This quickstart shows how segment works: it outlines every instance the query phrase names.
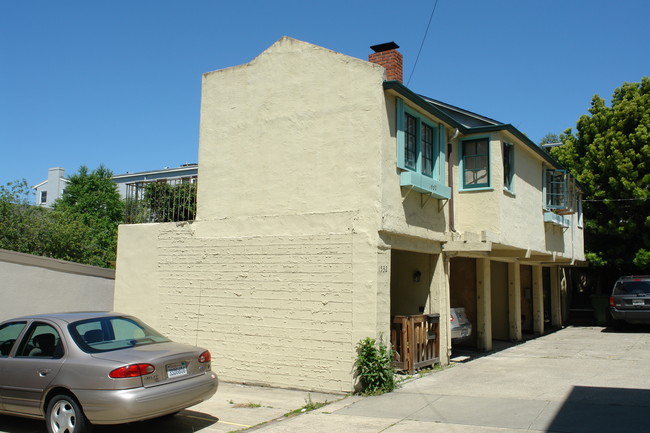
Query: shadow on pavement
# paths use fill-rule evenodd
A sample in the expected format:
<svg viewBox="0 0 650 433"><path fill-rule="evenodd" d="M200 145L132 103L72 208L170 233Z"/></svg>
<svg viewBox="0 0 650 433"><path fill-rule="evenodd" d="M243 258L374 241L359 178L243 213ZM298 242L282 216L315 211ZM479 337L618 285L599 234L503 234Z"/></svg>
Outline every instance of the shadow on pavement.
<svg viewBox="0 0 650 433"><path fill-rule="evenodd" d="M151 420L112 426L94 426L93 432L98 433L140 433L145 432L168 433L189 433L199 431L212 425L218 422L220 419L204 413L188 410L184 410L174 416L168 416ZM45 422L41 420L36 420L17 417L4 416L0 416L0 432L13 433L42 433L46 432Z"/></svg>
<svg viewBox="0 0 650 433"><path fill-rule="evenodd" d="M647 431L647 422L646 415L650 405L650 390L626 388L608 388L575 386L545 431L552 432L593 433L601 433Z"/></svg>
<svg viewBox="0 0 650 433"><path fill-rule="evenodd" d="M650 325L642 324L633 324L621 323L616 327L612 326L608 326L601 331L604 333L621 333L625 334L642 333L650 333Z"/></svg>

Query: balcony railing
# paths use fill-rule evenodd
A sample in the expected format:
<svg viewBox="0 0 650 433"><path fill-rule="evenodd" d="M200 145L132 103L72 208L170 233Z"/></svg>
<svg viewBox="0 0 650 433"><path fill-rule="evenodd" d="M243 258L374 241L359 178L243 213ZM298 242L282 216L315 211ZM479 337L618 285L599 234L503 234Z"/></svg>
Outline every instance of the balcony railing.
<svg viewBox="0 0 650 433"><path fill-rule="evenodd" d="M394 368L414 374L415 370L434 365L439 362L439 314L429 314L427 315L393 316L391 327L391 342L394 353L394 360L393 364Z"/></svg>
<svg viewBox="0 0 650 433"><path fill-rule="evenodd" d="M168 222L191 221L195 219L196 213L197 176L182 178L135 182L126 185L125 223L132 224L162 222Z"/></svg>

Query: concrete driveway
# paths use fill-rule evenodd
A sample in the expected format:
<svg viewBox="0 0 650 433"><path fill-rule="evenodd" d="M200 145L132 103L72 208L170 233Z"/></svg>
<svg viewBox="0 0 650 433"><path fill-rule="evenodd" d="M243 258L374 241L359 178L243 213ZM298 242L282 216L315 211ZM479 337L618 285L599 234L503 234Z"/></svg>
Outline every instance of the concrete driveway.
<svg viewBox="0 0 650 433"><path fill-rule="evenodd" d="M572 327L484 356L471 355L470 360L408 382L392 393L377 397L343 396L308 392L222 383L216 395L210 400L172 417L121 426L95 428L96 433L139 433L146 432L169 433L254 431L259 432L354 432L419 433L537 432L588 433L650 432L650 423L645 419L650 407L650 328L634 328L626 332L614 333L602 327ZM0 416L0 433L43 433L46 427L42 421ZM309 402L333 402L319 409L290 418L283 415L302 407Z"/></svg>
<svg viewBox="0 0 650 433"><path fill-rule="evenodd" d="M258 427L255 432L379 432L394 433L441 432L449 433L500 432L559 432L583 433L650 432L650 422L646 419L650 406L650 331L640 328L621 333L613 333L602 327L571 327L465 363L456 365L405 384L395 392L371 398L350 397L299 417Z"/></svg>

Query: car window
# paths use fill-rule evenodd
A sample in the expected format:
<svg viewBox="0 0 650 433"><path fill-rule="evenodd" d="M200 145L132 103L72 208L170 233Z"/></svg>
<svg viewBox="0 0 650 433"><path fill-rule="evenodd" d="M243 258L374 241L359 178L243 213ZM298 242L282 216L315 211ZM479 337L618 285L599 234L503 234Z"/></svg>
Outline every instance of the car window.
<svg viewBox="0 0 650 433"><path fill-rule="evenodd" d="M130 317L125 317L118 316L114 317L105 317L86 320L73 323L68 327L74 340L81 349L89 353L94 353L110 351L128 348L141 345L152 344L170 341L151 328L135 319Z"/></svg>
<svg viewBox="0 0 650 433"><path fill-rule="evenodd" d="M17 339L22 331L26 325L26 322L14 322L3 324L0 328L0 357L7 357L10 353Z"/></svg>
<svg viewBox="0 0 650 433"><path fill-rule="evenodd" d="M30 327L22 341L17 353L16 357L43 358L58 359L64 356L63 347L58 331L53 326L46 323L38 322L34 322Z"/></svg>
<svg viewBox="0 0 650 433"><path fill-rule="evenodd" d="M650 294L650 281L637 280L639 281L620 281L616 283L614 290L614 295L623 294Z"/></svg>

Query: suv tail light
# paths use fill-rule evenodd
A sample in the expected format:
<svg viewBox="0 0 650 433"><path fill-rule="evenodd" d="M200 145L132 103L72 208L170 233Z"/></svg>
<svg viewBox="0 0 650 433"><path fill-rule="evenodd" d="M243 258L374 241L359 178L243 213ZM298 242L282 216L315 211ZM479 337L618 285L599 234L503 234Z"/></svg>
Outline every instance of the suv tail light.
<svg viewBox="0 0 650 433"><path fill-rule="evenodd" d="M610 307L614 307L615 305L614 298L615 297L611 296L609 298L609 305Z"/></svg>
<svg viewBox="0 0 650 433"><path fill-rule="evenodd" d="M211 361L211 355L209 351L205 351L200 355L198 359L199 363L206 363Z"/></svg>
<svg viewBox="0 0 650 433"><path fill-rule="evenodd" d="M128 365L114 370L109 373L109 377L114 378L129 378L138 377L153 373L155 371L155 367L150 364L135 364L131 365Z"/></svg>

